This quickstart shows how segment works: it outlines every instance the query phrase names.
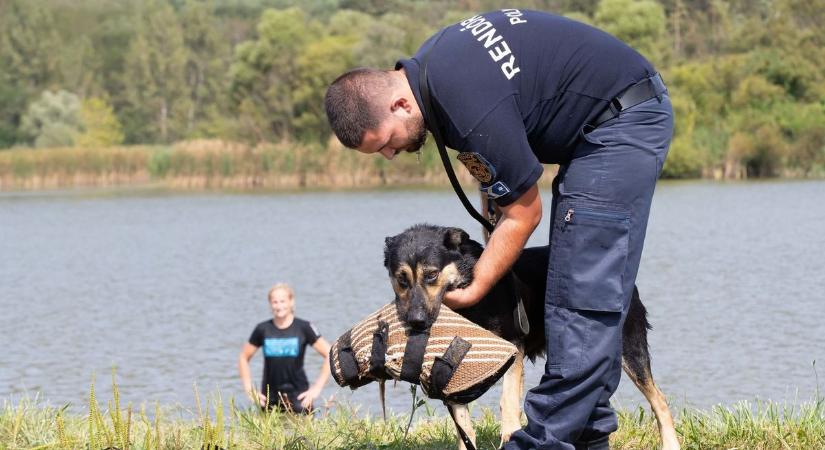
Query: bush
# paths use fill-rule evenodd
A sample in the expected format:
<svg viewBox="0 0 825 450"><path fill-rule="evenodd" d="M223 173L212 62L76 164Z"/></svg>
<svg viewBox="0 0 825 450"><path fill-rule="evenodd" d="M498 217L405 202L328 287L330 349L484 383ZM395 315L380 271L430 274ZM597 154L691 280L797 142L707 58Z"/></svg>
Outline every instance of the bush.
<svg viewBox="0 0 825 450"><path fill-rule="evenodd" d="M55 93L44 91L38 100L30 104L21 121L21 130L33 140L34 146L40 148L49 147L72 146L81 128L80 111L80 101L77 95L61 90Z"/></svg>

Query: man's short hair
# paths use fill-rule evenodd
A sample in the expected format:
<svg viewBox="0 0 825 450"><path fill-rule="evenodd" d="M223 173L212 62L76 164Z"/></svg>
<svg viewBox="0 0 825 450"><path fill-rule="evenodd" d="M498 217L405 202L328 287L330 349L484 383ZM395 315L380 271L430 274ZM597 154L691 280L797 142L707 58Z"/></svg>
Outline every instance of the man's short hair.
<svg viewBox="0 0 825 450"><path fill-rule="evenodd" d="M368 68L356 68L344 73L331 83L325 95L325 107L328 120L332 130L344 146L352 148L360 147L365 131L376 129L389 110L382 108L379 101L380 95L388 90L393 84L393 79L387 71Z"/></svg>

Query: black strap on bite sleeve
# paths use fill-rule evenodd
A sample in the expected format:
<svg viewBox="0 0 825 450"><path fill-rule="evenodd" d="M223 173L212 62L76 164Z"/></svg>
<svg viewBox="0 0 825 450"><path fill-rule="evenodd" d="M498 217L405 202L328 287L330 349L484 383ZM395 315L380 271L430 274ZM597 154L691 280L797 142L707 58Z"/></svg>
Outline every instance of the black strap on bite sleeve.
<svg viewBox="0 0 825 450"><path fill-rule="evenodd" d="M418 331L410 330L408 333L401 370L400 379L415 384L420 384L420 375L427 344L429 337L429 331Z"/></svg>
<svg viewBox="0 0 825 450"><path fill-rule="evenodd" d="M446 387L460 363L471 348L471 344L457 335L452 341L443 355L435 358L431 371L430 381L431 389L431 396L436 396L436 398L441 398Z"/></svg>
<svg viewBox="0 0 825 450"><path fill-rule="evenodd" d="M358 380L359 370L355 354L352 348L351 337L351 330L348 330L345 334L341 336L339 343L338 359L342 374L343 379L346 385L350 386L355 384Z"/></svg>
<svg viewBox="0 0 825 450"><path fill-rule="evenodd" d="M369 373L373 376L380 379L386 379L387 375L385 371L385 363L388 338L388 323L384 321L378 321L378 327L373 334L371 353L369 364Z"/></svg>

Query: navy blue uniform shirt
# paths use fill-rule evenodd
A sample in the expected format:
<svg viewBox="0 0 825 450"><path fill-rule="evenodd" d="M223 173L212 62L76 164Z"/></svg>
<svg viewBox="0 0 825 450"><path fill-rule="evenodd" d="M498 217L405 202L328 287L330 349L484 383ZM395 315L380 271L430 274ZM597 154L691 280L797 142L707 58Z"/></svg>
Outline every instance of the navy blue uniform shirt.
<svg viewBox="0 0 825 450"><path fill-rule="evenodd" d="M538 181L542 171L542 163L567 163L584 126L605 109L609 101L628 87L655 74L652 65L637 52L613 36L585 24L547 13L523 10L507 9L477 15L442 30L423 44L413 58L401 60L396 64L396 70L403 67L418 104L422 105L419 87L419 64L425 54L430 51L427 67L428 80L434 111L446 145L461 152L459 158L482 183L482 189L500 205L508 205Z"/></svg>

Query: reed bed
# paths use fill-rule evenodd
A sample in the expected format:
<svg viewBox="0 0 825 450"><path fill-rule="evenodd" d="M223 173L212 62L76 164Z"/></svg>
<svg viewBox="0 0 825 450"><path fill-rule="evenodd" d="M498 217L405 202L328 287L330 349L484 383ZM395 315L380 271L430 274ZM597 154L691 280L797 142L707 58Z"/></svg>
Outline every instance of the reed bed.
<svg viewBox="0 0 825 450"><path fill-rule="evenodd" d="M344 147L334 141L325 146L285 142L253 145L219 140L194 140L167 146L133 146L94 148L15 149L0 151L0 190L34 190L62 188L158 185L176 189L309 189L363 188L391 185L409 186L414 185L444 186L448 183L435 148L427 145L419 158L408 156L401 157L391 163L379 157L368 158ZM461 164L453 163L462 184L474 181Z"/></svg>
<svg viewBox="0 0 825 450"><path fill-rule="evenodd" d="M43 404L36 399L23 398L15 402L6 400L0 412L0 450L28 449L91 450L119 449L152 450L171 449L306 450L337 449L408 449L439 450L457 448L453 425L440 408L418 400L413 396L410 413L391 416L387 420L360 412L355 405L327 404L315 418L277 413L267 414L251 408L239 407L233 399L226 403L218 393L203 399L195 388L196 411L153 405L121 405L118 387L112 376L112 399L107 400L105 408L99 404L92 382L85 413L70 412L67 406L55 407ZM730 407L719 406L707 411L688 409L678 411L677 430L684 449L751 449L756 450L825 449L825 400L818 397L812 401L791 405L782 405L770 402L740 403ZM611 449L652 449L658 447L658 433L653 415L641 409L619 412L619 431L611 436ZM486 409L476 414L475 426L479 450L498 448L498 425L494 414Z"/></svg>

